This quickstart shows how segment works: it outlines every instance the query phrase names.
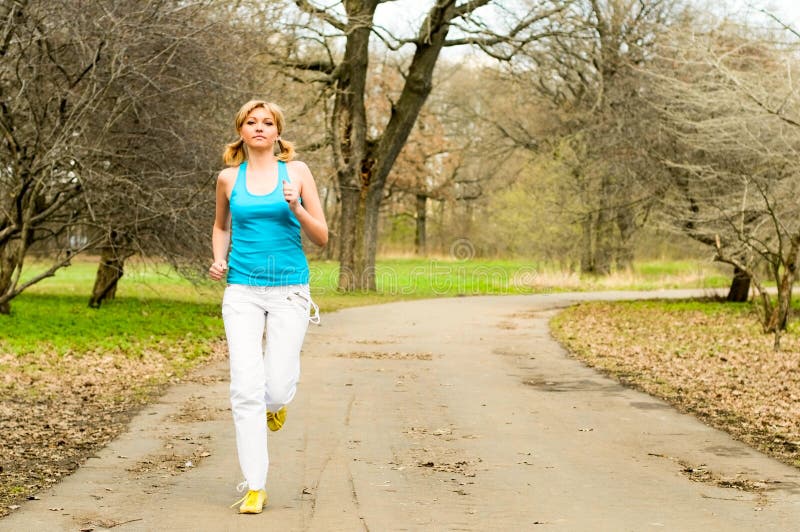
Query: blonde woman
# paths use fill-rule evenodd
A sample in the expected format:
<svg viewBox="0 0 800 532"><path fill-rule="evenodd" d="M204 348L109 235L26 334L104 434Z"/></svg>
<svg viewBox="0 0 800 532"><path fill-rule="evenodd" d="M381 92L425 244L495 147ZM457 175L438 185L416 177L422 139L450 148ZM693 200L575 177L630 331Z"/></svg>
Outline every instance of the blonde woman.
<svg viewBox="0 0 800 532"><path fill-rule="evenodd" d="M314 178L305 163L294 161L294 145L280 138L284 128L284 115L276 104L254 99L242 106L234 119L239 139L226 146L223 158L228 167L218 175L216 190L216 212L212 235L213 263L208 270L211 279L228 281L221 306L230 357L230 394L239 462L245 480L239 488L247 487L247 493L240 501L239 513L260 513L266 503L266 486L268 466L267 429L278 431L286 420L286 406L294 397L300 371L300 352L309 321L319 322L319 309L311 300L308 283L310 270L301 245L301 229L313 243L322 246L328 242L328 230Z"/></svg>

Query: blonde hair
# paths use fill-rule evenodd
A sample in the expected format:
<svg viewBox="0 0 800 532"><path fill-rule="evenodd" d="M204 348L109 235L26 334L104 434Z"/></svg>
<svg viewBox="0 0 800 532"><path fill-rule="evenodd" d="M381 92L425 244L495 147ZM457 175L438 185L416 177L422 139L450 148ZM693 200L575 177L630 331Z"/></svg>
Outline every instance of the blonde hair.
<svg viewBox="0 0 800 532"><path fill-rule="evenodd" d="M279 137L284 129L285 120L283 112L277 104L260 100L251 100L243 105L239 110L235 118L235 125L236 131L240 136L238 140L231 143L226 144L223 156L224 163L228 166L237 166L247 159L246 145L241 137L241 129L249 114L254 110L261 107L272 113L278 133ZM286 162L291 161L295 155L295 149L293 143L283 140L278 137L277 143L279 150L277 157L280 160Z"/></svg>

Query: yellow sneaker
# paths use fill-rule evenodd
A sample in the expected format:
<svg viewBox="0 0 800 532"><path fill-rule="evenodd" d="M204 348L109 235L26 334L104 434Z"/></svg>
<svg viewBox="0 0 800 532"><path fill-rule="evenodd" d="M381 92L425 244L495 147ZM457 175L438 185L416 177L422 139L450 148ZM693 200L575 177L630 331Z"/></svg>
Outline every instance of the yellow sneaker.
<svg viewBox="0 0 800 532"><path fill-rule="evenodd" d="M281 429L285 421L287 412L285 406L283 406L275 413L268 411L266 413L267 420L267 424L268 428L272 431L277 431Z"/></svg>
<svg viewBox="0 0 800 532"><path fill-rule="evenodd" d="M262 512L263 508L267 501L267 496L265 490L249 490L245 496L231 505L231 508L240 503L239 513L246 514L257 514Z"/></svg>

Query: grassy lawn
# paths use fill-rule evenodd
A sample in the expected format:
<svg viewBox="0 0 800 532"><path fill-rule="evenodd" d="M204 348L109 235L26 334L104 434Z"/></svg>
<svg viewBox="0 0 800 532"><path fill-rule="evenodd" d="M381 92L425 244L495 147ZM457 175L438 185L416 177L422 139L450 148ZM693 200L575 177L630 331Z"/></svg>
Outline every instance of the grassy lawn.
<svg viewBox="0 0 800 532"><path fill-rule="evenodd" d="M118 288L116 300L107 303L99 310L88 308L87 304L96 269L96 262L82 260L32 287L12 302L12 316L0 318L0 353L78 353L116 350L128 356L137 356L156 345L186 341L189 334L190 345L219 338L222 333L219 309L224 284L207 282L193 284L172 272L166 267L136 265L129 267ZM712 265L686 261L640 263L634 271L617 274L604 278L580 278L577 274L560 272L551 266L517 260L440 261L423 259L388 259L379 262L376 269L377 292L343 294L337 291L338 263L331 261L318 261L311 264L311 292L323 313L349 307L384 303L405 299L481 295L500 295L582 290L679 288L715 288L727 286L730 279ZM201 351L186 354L191 358L208 351L198 345L187 349ZM33 276L38 268L34 266L26 273Z"/></svg>
<svg viewBox="0 0 800 532"><path fill-rule="evenodd" d="M684 411L692 412L709 424L728 432L737 438L787 463L800 467L800 329L797 322L791 323L789 332L782 338L782 350L777 353L772 350L773 336L762 334L750 304L733 304L701 300L661 301L593 302L571 307L555 317L550 325L556 338L580 360L615 377L620 381L662 398Z"/></svg>
<svg viewBox="0 0 800 532"><path fill-rule="evenodd" d="M96 262L77 258L73 265L34 286L13 301L11 316L0 316L0 427L4 450L0 460L0 517L12 506L77 468L87 456L121 432L134 412L168 384L191 376L187 371L201 363L226 357L220 309L223 284L206 282L194 285L162 267L137 265L129 267L117 291L117 298L98 309L88 309L88 299L94 279ZM515 260L475 260L466 262L420 259L385 259L376 268L377 293L337 293L338 263L314 261L311 265L312 295L324 313L344 308L415 298L493 294L522 294L565 290L644 289L659 287L725 287L728 277L710 265L687 262L642 263L634 271L600 279L584 279L547 265ZM38 269L34 263L25 274L31 277Z"/></svg>

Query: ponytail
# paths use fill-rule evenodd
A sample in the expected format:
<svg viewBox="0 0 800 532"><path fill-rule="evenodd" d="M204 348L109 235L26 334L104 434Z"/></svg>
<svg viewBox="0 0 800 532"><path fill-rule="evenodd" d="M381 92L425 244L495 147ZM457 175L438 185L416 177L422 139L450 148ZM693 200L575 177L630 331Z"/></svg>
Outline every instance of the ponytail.
<svg viewBox="0 0 800 532"><path fill-rule="evenodd" d="M283 139L278 138L276 143L279 149L279 152L277 156L278 160L285 162L288 162L294 159L296 151L292 142L281 140Z"/></svg>
<svg viewBox="0 0 800 532"><path fill-rule="evenodd" d="M237 141L226 144L223 156L224 163L228 166L236 166L242 163L246 158L244 141L241 137Z"/></svg>

